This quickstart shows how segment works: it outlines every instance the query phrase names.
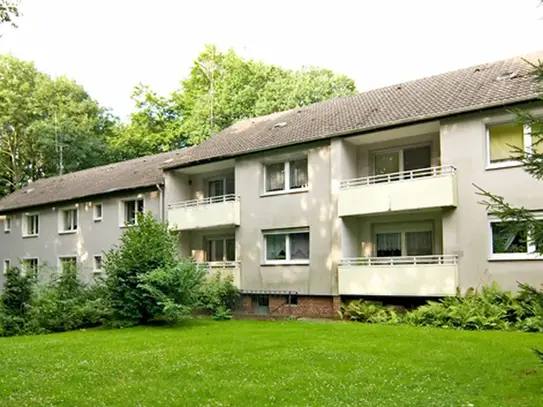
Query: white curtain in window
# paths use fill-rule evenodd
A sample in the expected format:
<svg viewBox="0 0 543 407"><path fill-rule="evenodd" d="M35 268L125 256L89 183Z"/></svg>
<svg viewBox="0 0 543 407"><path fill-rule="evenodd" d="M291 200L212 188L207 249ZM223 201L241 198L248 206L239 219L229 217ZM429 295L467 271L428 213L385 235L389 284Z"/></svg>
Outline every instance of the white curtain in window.
<svg viewBox="0 0 543 407"><path fill-rule="evenodd" d="M277 164L273 164L266 166L266 192L282 190L285 188L285 182L284 163Z"/></svg>
<svg viewBox="0 0 543 407"><path fill-rule="evenodd" d="M301 160L291 161L290 164L290 187L291 189L307 187L308 183L308 162L306 158Z"/></svg>
<svg viewBox="0 0 543 407"><path fill-rule="evenodd" d="M290 236L290 247L291 259L296 260L305 260L309 259L309 233L305 232L303 233L292 233L288 236Z"/></svg>
<svg viewBox="0 0 543 407"><path fill-rule="evenodd" d="M429 231L424 231L420 232L406 232L406 251L408 256L418 256L431 255L433 251L432 233Z"/></svg>
<svg viewBox="0 0 543 407"><path fill-rule="evenodd" d="M401 233L377 233L377 242L376 246L377 251L388 251L401 250Z"/></svg>
<svg viewBox="0 0 543 407"><path fill-rule="evenodd" d="M273 235L266 235L266 260L286 260L286 234L275 234Z"/></svg>

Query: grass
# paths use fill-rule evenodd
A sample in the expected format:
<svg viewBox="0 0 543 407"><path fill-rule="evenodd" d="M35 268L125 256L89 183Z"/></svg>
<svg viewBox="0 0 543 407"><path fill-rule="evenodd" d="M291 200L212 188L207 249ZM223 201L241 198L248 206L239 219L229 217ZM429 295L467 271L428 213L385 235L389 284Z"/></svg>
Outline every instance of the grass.
<svg viewBox="0 0 543 407"><path fill-rule="evenodd" d="M508 332L465 332L403 326L381 326L350 323L267 322L251 321L212 322L203 320L190 322L178 328L144 327L121 330L93 330L43 336L0 339L0 406L327 406L494 406L543 406L543 368L529 349L543 346L542 335Z"/></svg>

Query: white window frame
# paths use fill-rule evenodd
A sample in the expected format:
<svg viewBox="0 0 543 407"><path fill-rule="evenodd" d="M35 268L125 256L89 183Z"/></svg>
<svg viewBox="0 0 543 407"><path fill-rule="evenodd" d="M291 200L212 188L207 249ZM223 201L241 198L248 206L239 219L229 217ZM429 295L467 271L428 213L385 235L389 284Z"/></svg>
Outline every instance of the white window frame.
<svg viewBox="0 0 543 407"><path fill-rule="evenodd" d="M23 216L22 223L21 221L22 227L22 237L25 238L33 237L37 237L39 236L40 226L40 218L39 213L35 212L31 212L29 213L24 213ZM32 216L37 216L37 226L38 232L34 234L29 234L27 233L28 229L28 218Z"/></svg>
<svg viewBox="0 0 543 407"><path fill-rule="evenodd" d="M93 204L93 221L96 222L101 222L103 219L104 206L102 202L98 202ZM96 210L97 212L97 206L100 206L101 208L101 212L100 216L97 216Z"/></svg>
<svg viewBox="0 0 543 407"><path fill-rule="evenodd" d="M135 197L127 198L120 200L119 205L119 219L120 223L119 225L121 228L134 226L137 225L137 217L134 224L127 224L126 221L126 203L133 201L139 201L139 200L143 201L143 209L142 213L145 213L145 209L146 205L145 198L143 196L139 196Z"/></svg>
<svg viewBox="0 0 543 407"><path fill-rule="evenodd" d="M12 220L11 216L5 216L4 219L4 231L5 233L9 233L11 232Z"/></svg>
<svg viewBox="0 0 543 407"><path fill-rule="evenodd" d="M263 172L264 176L263 183L263 191L260 196L267 196L303 192L308 192L310 183L309 176L309 159L307 155L303 156L295 157L283 160L278 161L266 162L262 163L264 168ZM303 159L307 160L307 180L308 178L307 186L302 188L290 188L290 162L295 161L303 160ZM284 166L285 177L284 182L284 189L276 191L266 191L267 179L267 167L270 165L281 164L281 162Z"/></svg>
<svg viewBox="0 0 543 407"><path fill-rule="evenodd" d="M69 207L64 207L59 209L58 214L58 233L61 234L71 234L76 233L79 229L79 208L76 206L71 206ZM76 217L75 221L76 225L75 229L71 229L65 230L64 227L64 216L65 212L70 211L72 211L75 210L75 217Z"/></svg>
<svg viewBox="0 0 543 407"><path fill-rule="evenodd" d="M78 261L78 256L76 255L61 255L63 256L58 256L57 263L57 268L60 274L61 273L63 272L62 263L62 261L66 259L75 259L75 263L77 268L79 264Z"/></svg>
<svg viewBox="0 0 543 407"><path fill-rule="evenodd" d="M23 257L21 260L21 266L22 274L26 276L27 270L24 263L30 260L34 260L35 259L37 264L36 267L36 276L39 272L40 262L38 257Z"/></svg>
<svg viewBox="0 0 543 407"><path fill-rule="evenodd" d="M263 243L262 245L263 249L262 260L264 265L306 265L310 264L311 250L309 250L309 259L291 259L290 234L299 233L307 233L309 236L309 246L311 243L310 228L297 228L295 229L279 229L275 230L263 231ZM285 235L285 260L267 260L267 236L271 235Z"/></svg>
<svg viewBox="0 0 543 407"><path fill-rule="evenodd" d="M490 157L490 128L496 126L511 124L514 124L514 119L510 120L504 120L492 122L485 123L486 145L486 151L487 155L486 164L486 170L505 168L515 167L522 166L522 163L520 161L513 159L507 161L492 163ZM531 126L527 125L523 125L523 137L524 151L529 152L532 148L532 143Z"/></svg>
<svg viewBox="0 0 543 407"><path fill-rule="evenodd" d="M404 172L404 151L414 149L426 147L430 148L430 168L433 166L434 158L433 146L431 142L422 142L420 143L385 149L382 149L371 151L372 161L372 175L376 176L376 156L380 154L395 153L395 152L399 154L399 172Z"/></svg>
<svg viewBox="0 0 543 407"><path fill-rule="evenodd" d="M3 264L3 273L6 274L8 269L11 267L11 260L9 259L4 259Z"/></svg>
<svg viewBox="0 0 543 407"><path fill-rule="evenodd" d="M372 256L377 256L377 234L394 233L400 233L400 239L401 257L411 257L407 253L407 243L406 234L413 232L431 232L432 238L432 255L436 255L437 244L434 221L430 220L420 220L422 221L404 222L398 223L374 224L372 225L373 231Z"/></svg>
<svg viewBox="0 0 543 407"><path fill-rule="evenodd" d="M93 273L95 274L99 274L103 273L103 255L101 254L95 254L97 255L93 255L92 259ZM100 258L101 263L102 267L98 268L97 266L97 262L96 259L99 258Z"/></svg>
<svg viewBox="0 0 543 407"><path fill-rule="evenodd" d="M526 260L543 260L543 256L536 252L536 247L534 239L531 235L530 231L528 231L527 236L527 251L524 253L494 253L493 242L493 237L492 224L495 223L510 222L497 218L490 218L488 222L489 240L489 254L488 261L503 261ZM543 219L543 217L538 216L536 219Z"/></svg>

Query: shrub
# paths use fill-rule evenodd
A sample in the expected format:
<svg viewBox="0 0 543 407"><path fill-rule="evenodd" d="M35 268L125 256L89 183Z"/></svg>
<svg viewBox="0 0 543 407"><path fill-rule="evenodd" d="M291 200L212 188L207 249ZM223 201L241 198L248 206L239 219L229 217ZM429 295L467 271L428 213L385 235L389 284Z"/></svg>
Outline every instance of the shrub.
<svg viewBox="0 0 543 407"><path fill-rule="evenodd" d="M107 314L107 307L100 285L88 286L84 285L78 278L76 266L63 269L62 273L50 283L42 287L37 293L31 307L29 315L33 333L59 332L101 325Z"/></svg>
<svg viewBox="0 0 543 407"><path fill-rule="evenodd" d="M13 267L6 271L3 290L0 299L0 335L4 336L8 336L28 333L29 327L29 314L35 282L35 276L30 274L22 273L20 269Z"/></svg>
<svg viewBox="0 0 543 407"><path fill-rule="evenodd" d="M233 285L233 277L230 275L224 276L219 272L217 272L209 279L203 283L199 295L198 306L210 312L213 318L218 320L229 319L231 318L231 311L234 307L240 295L239 290Z"/></svg>
<svg viewBox="0 0 543 407"><path fill-rule="evenodd" d="M192 308L198 299L198 291L202 283L203 277L203 272L198 270L193 261L183 261L176 264L162 268L153 270L140 276L140 283L138 287L144 290L149 297L153 298L156 305L152 312L155 319L162 319L170 323L174 323L187 316L191 313Z"/></svg>
<svg viewBox="0 0 543 407"><path fill-rule="evenodd" d="M383 324L396 324L401 322L401 316L392 308L383 306L374 302L359 300L354 300L346 304L342 304L340 311L340 315L341 319L348 319L353 321Z"/></svg>
<svg viewBox="0 0 543 407"><path fill-rule="evenodd" d="M110 305L112 322L119 325L127 325L144 324L157 319L175 319L187 312L186 308L193 305L191 292L198 292L195 287L197 278L193 269L184 264L180 265L176 238L168 229L167 225L156 220L151 213L137 215L137 225L126 228L120 239L120 245L106 253L104 268L106 272L105 282L108 300Z"/></svg>

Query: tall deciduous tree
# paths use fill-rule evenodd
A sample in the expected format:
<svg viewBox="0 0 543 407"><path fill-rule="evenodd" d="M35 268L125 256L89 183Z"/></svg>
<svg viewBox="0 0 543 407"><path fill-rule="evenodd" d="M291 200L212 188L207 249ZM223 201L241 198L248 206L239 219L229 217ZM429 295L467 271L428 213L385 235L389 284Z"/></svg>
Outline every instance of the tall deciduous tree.
<svg viewBox="0 0 543 407"><path fill-rule="evenodd" d="M196 59L187 78L182 81L180 89L174 91L169 98L159 97L147 87L138 84L133 95L138 110L132 116L129 124L122 126L110 142L112 149L125 158L154 153L177 147L197 144L214 134L239 120L298 107L336 97L352 94L356 91L354 81L343 75L338 75L329 70L316 68L307 68L297 71L288 70L256 61L243 59L232 50L225 52L218 51L214 45L207 45Z"/></svg>
<svg viewBox="0 0 543 407"><path fill-rule="evenodd" d="M75 171L106 163L109 159L107 149L106 137L113 125L113 118L76 83L64 77L54 79L36 69L33 63L22 61L12 56L4 55L0 57L0 180L0 195L14 190L31 181L65 172Z"/></svg>
<svg viewBox="0 0 543 407"><path fill-rule="evenodd" d="M15 27L14 19L20 16L20 12L18 6L20 1L14 0L0 0L0 23L8 23Z"/></svg>

